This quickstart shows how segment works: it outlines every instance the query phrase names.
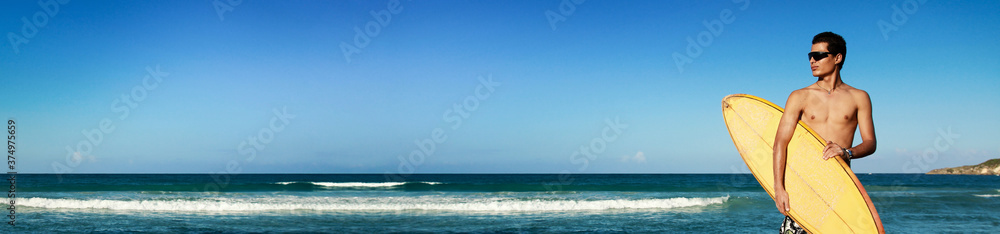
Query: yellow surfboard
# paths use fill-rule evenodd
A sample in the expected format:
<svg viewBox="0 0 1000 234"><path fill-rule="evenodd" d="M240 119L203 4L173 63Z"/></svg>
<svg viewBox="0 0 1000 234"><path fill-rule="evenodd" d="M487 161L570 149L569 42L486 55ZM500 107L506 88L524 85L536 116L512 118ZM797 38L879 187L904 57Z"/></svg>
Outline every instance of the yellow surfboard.
<svg viewBox="0 0 1000 234"><path fill-rule="evenodd" d="M822 152L826 141L800 121L797 125L791 140L788 145L785 174L785 186L789 196L791 210L789 214L796 222L810 233L884 233L884 228L872 202L864 188L848 165L841 158L822 160ZM761 98L744 94L733 94L725 97L722 101L723 114L731 137L743 159L760 184L773 199L774 195L773 156L773 143L783 108Z"/></svg>

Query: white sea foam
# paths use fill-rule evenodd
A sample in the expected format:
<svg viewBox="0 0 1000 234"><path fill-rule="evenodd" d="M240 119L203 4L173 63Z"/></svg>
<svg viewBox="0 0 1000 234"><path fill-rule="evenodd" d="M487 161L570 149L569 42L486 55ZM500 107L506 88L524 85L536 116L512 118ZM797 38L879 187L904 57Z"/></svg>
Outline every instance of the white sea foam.
<svg viewBox="0 0 1000 234"><path fill-rule="evenodd" d="M974 194L974 196L981 197L1000 197L1000 194ZM998 189L997 192L1000 193L1000 189Z"/></svg>
<svg viewBox="0 0 1000 234"><path fill-rule="evenodd" d="M352 182L311 182L312 184L321 186L332 187L385 187L400 186L406 183L400 182L388 182L374 183Z"/></svg>
<svg viewBox="0 0 1000 234"><path fill-rule="evenodd" d="M276 184L286 185L296 183L306 183L315 185L319 186L332 187L363 187L367 188L388 187L398 186L403 185L407 183L422 183L434 185L442 183L438 182L277 182Z"/></svg>
<svg viewBox="0 0 1000 234"><path fill-rule="evenodd" d="M145 211L260 211L301 210L337 211L391 211L414 210L437 211L476 211L499 212L522 211L576 211L644 209L665 209L701 206L725 203L729 197L647 199L574 200L543 198L479 198L436 196L431 195L415 197L306 197L288 196L245 198L201 198L195 199L187 198L147 200L79 199L49 198L27 198L17 202L23 206L42 208L126 210Z"/></svg>

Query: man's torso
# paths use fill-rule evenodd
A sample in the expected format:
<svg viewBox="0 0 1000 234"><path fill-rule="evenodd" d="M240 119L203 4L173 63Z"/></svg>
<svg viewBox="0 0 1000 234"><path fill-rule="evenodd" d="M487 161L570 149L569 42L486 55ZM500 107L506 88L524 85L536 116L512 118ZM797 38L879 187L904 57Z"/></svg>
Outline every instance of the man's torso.
<svg viewBox="0 0 1000 234"><path fill-rule="evenodd" d="M847 85L843 84L831 93L828 94L827 91L811 86L801 89L807 93L802 100L804 104L799 119L826 140L831 141L845 147L851 147L853 143L853 139L858 125L858 114L859 104L856 97L858 92L863 92Z"/></svg>

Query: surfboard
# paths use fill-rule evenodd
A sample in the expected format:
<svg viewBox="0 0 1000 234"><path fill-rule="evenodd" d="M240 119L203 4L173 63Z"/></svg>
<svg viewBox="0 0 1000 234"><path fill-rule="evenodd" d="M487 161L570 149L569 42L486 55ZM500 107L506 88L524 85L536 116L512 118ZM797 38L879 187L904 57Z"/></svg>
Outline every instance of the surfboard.
<svg viewBox="0 0 1000 234"><path fill-rule="evenodd" d="M785 188L789 195L790 209L789 216L810 233L884 233L884 228L873 204L859 180L843 159L838 158L823 161L822 154L826 141L800 120L788 145L785 174ZM722 101L723 115L730 135L743 160L757 180L769 195L774 199L773 143L783 108L761 98L745 94L734 94L725 97Z"/></svg>

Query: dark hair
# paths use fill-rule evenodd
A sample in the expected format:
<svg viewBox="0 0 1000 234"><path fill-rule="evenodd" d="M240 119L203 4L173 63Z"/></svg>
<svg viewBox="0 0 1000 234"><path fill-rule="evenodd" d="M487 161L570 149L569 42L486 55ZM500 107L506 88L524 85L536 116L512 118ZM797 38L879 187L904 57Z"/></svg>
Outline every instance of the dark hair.
<svg viewBox="0 0 1000 234"><path fill-rule="evenodd" d="M829 31L827 32L823 32L815 35L812 41L812 44L816 44L822 42L827 43L827 48L831 54L843 54L843 59L839 65L841 69L846 61L847 48L846 47L846 41L839 35Z"/></svg>

